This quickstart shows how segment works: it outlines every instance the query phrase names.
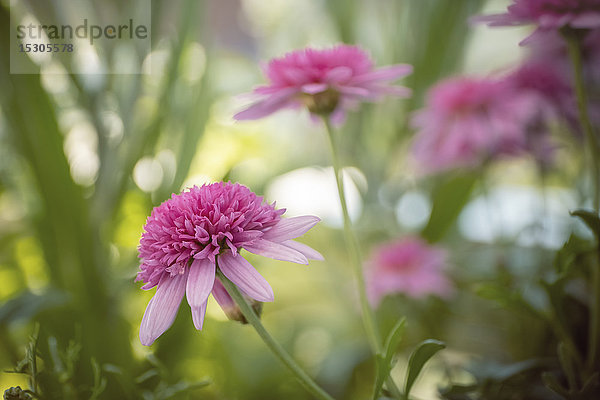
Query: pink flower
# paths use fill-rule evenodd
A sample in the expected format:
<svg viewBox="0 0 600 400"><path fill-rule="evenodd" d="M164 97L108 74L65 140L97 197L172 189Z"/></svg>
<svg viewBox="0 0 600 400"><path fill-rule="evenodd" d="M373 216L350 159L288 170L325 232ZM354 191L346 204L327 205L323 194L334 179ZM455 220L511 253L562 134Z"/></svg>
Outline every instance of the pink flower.
<svg viewBox="0 0 600 400"><path fill-rule="evenodd" d="M516 90L522 92L526 92L539 97L540 102L539 111L548 111L550 115L555 118L563 118L573 124L576 123L577 115L576 100L568 77L564 68L560 65L549 64L547 61L533 59L525 63L504 78L506 82Z"/></svg>
<svg viewBox="0 0 600 400"><path fill-rule="evenodd" d="M537 99L529 94L518 91L505 81L488 78L451 78L440 83L433 87L428 94L426 108L417 112L412 121L414 127L418 130L414 141L413 152L423 171L430 172L460 167L476 167L486 160L504 155L518 154L527 148L526 130L533 117L539 112Z"/></svg>
<svg viewBox="0 0 600 400"><path fill-rule="evenodd" d="M304 234L318 222L319 218L312 216L304 216L282 219L285 209L276 210L274 204L267 204L243 185L219 182L199 187L195 186L164 202L153 210L145 225L139 247L139 255L142 260L136 281L146 282L142 289L158 288L145 310L140 329L140 339L143 345L150 345L172 325L184 293L191 308L193 323L199 331L202 327L208 298L211 292L228 315L232 310L233 302L215 275L217 268L247 296L260 302L268 302L274 299L273 291L265 279L239 253L242 248L250 252L279 260L308 264L308 259L323 259L319 253L307 246L291 240Z"/></svg>
<svg viewBox="0 0 600 400"><path fill-rule="evenodd" d="M385 295L401 293L413 298L421 298L431 295L435 295L446 298L453 294L453 286L444 273L446 266L446 252L442 249L428 244L418 237L407 237L384 244L375 249L367 265L366 277L367 281L367 292L372 306L377 307Z"/></svg>
<svg viewBox="0 0 600 400"><path fill-rule="evenodd" d="M504 77L503 81L516 92L529 97L537 106L532 108L529 122L524 126L526 135L526 149L540 162L541 166L549 166L554 159L556 145L551 142L551 127L553 123L564 122L576 129L578 128L577 117L577 111L574 93L561 67L536 60L530 60Z"/></svg>
<svg viewBox="0 0 600 400"><path fill-rule="evenodd" d="M410 65L401 64L375 69L369 56L359 47L341 44L331 48L323 49L308 48L288 53L282 57L273 59L264 67L264 74L271 83L256 88L253 93L258 100L252 105L234 116L236 120L250 120L262 118L284 108L295 108L306 106L313 115L332 115L333 120L342 120L346 110L356 108L361 101L375 101L388 94L403 97L410 96L410 89L398 86L391 86L390 82L410 74L413 70Z"/></svg>
<svg viewBox="0 0 600 400"><path fill-rule="evenodd" d="M487 22L491 26L507 26L527 24L536 24L541 30L553 30L568 26L575 29L591 29L600 27L600 0L514 0L512 4L507 9L507 13L478 17L477 16L476 21Z"/></svg>

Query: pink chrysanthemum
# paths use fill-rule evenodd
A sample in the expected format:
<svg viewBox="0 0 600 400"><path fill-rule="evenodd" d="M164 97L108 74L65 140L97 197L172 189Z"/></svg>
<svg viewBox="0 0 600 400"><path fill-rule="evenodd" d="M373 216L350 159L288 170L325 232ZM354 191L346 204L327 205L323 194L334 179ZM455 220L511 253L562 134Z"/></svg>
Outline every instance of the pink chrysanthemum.
<svg viewBox="0 0 600 400"><path fill-rule="evenodd" d="M508 8L506 13L479 17L474 20L478 21L485 22L492 26L506 26L528 24L535 24L542 30L557 29L567 26L576 29L591 29L600 27L600 0L515 0Z"/></svg>
<svg viewBox="0 0 600 400"><path fill-rule="evenodd" d="M279 260L308 264L308 259L322 259L321 255L311 248L291 240L304 234L318 222L319 218L312 216L305 216L281 219L285 209L276 210L274 204L268 204L243 185L222 182L192 188L172 197L153 210L146 223L139 247L139 255L142 260L136 281L142 281L146 283L142 288L146 290L158 285L156 293L147 306L140 328L140 339L143 345L151 345L173 322L182 299L185 294L192 311L192 319L197 330L202 328L207 301L211 292L228 315L234 305L216 276L216 267L247 296L260 302L273 301L273 292L269 284L239 253L242 248L250 252Z"/></svg>
<svg viewBox="0 0 600 400"><path fill-rule="evenodd" d="M486 160L503 155L515 155L527 149L526 131L533 117L539 113L537 97L519 91L505 81L487 78L453 78L441 82L432 88L428 95L426 108L416 113L412 121L413 125L418 131L414 142L413 153L423 171L430 172L460 167L474 167Z"/></svg>
<svg viewBox="0 0 600 400"><path fill-rule="evenodd" d="M444 273L447 264L446 260L447 256L444 250L428 244L418 237L406 237L380 246L376 248L367 264L368 268L366 272L368 297L373 306L377 307L385 295L401 293L413 298L421 298L431 295L447 298L453 293L453 286Z"/></svg>
<svg viewBox="0 0 600 400"><path fill-rule="evenodd" d="M563 118L573 124L577 118L577 113L575 97L568 78L565 73L564 69L559 65L554 65L544 61L534 59L525 63L506 76L505 81L516 90L522 92L527 92L540 98L540 111L548 111L550 116ZM543 103L548 107L543 107Z"/></svg>
<svg viewBox="0 0 600 400"><path fill-rule="evenodd" d="M288 53L284 57L272 59L263 70L270 83L255 89L253 93L259 100L233 117L238 120L250 120L262 118L284 108L294 108L306 106L313 115L332 115L332 119L339 121L343 119L346 110L355 108L361 101L375 101L386 95L405 97L410 96L410 90L404 87L390 85L390 82L410 74L413 68L409 65L401 64L375 69L373 63L367 54L360 47L341 44L331 48L323 49L308 48Z"/></svg>

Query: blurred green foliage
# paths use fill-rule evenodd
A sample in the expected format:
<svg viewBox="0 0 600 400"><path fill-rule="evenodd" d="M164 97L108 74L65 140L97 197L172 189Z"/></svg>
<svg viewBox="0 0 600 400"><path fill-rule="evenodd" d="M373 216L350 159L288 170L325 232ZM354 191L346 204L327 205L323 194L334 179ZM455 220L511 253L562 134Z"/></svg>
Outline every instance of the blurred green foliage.
<svg viewBox="0 0 600 400"><path fill-rule="evenodd" d="M0 369L18 373L0 373L1 388L19 385L44 394L45 399L306 399L311 398L268 352L250 328L230 321L211 303L203 332L194 331L185 301L172 328L149 349L141 347L136 333L150 295L133 283L137 267L136 248L144 221L152 208L185 186L209 180L236 179L262 194L281 175L307 165L329 166L325 137L304 115L236 125L230 119L238 103L231 98L261 81L257 62L307 44L356 43L368 48L379 64L405 62L414 65L415 72L406 82L414 91L412 99L365 106L342 127L344 163L356 167L368 182L362 193L363 211L356 225L365 255L375 243L412 231L451 248L457 294L450 303L434 298L418 301L400 297L386 299L378 311L382 333L391 333L400 317L406 316L405 334L380 361L372 359L365 341L339 230L325 224L306 235L306 242L323 253L327 261L304 268L258 258L252 260L274 287L277 301L265 306L263 321L273 335L328 392L340 399L362 399L371 397L375 367L391 370L394 379L411 376L409 389L422 368L406 373L409 354L425 337L436 337L449 345L440 361L425 369L412 392L415 397L433 396L440 384L446 399L558 399L544 385L538 370L546 368L545 382L560 391L567 383L560 362L574 364L585 349L586 305L576 286L588 280L594 245L580 227L554 259L554 249L542 245L524 246L509 235L499 235L492 243L465 238L457 221L474 196L489 198L489 187L507 182L538 188L534 165L517 162L520 174L506 173L501 167L477 174L457 172L417 182L406 161L411 132L407 123L410 113L421 106L427 89L438 80L462 70L472 31L466 20L485 4L479 0L273 1L104 1L82 1L88 9L118 14L151 3L153 72L149 75L106 75L98 82L86 75L17 75L9 73L9 18L25 11L35 16L58 15L67 0L0 5L0 115ZM397 215L397 204L405 192L422 191L433 206L428 223L408 228ZM82 177L68 146L82 128L97 160L97 169ZM545 178L550 185L569 189L579 179L577 150L565 157L564 167ZM441 345L428 341L410 360L421 365ZM105 62L119 57L118 48L105 48L102 53ZM510 397L514 387L527 387L524 397ZM476 353L479 364L464 368ZM573 383L584 392L586 382ZM556 346L564 356L557 362Z"/></svg>

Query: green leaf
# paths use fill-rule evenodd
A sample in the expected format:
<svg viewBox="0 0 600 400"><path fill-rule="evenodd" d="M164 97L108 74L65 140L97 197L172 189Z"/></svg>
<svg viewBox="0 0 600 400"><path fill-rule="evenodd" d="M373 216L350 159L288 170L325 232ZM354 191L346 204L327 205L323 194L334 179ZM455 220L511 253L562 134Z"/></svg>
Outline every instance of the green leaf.
<svg viewBox="0 0 600 400"><path fill-rule="evenodd" d="M581 209L573 211L569 213L573 216L580 218L592 231L597 240L600 240L600 219L599 215L595 212Z"/></svg>
<svg viewBox="0 0 600 400"><path fill-rule="evenodd" d="M433 201L433 205L429 221L420 235L431 242L439 241L455 221L468 201L479 175L473 173L461 173L451 177L436 187L432 195Z"/></svg>
<svg viewBox="0 0 600 400"><path fill-rule="evenodd" d="M405 386L405 399L408 399L410 391L425 364L432 357L438 352L446 347L444 343L440 341L432 339L427 339L420 344L411 355L409 359L407 376Z"/></svg>
<svg viewBox="0 0 600 400"><path fill-rule="evenodd" d="M546 387L558 394L566 398L570 397L569 391L562 386L555 375L549 372L542 372L542 380Z"/></svg>
<svg viewBox="0 0 600 400"><path fill-rule="evenodd" d="M377 365L375 382L373 396L373 400L377 399L385 381L388 377L393 366L392 360L405 331L406 319L402 318L392 329L387 337L383 354L378 354L376 357L376 363Z"/></svg>
<svg viewBox="0 0 600 400"><path fill-rule="evenodd" d="M41 312L45 310L53 308L62 305L68 301L68 296L62 292L55 290L49 290L39 296L28 291L24 292L18 296L11 299L0 305L0 327L5 327L14 322L22 320L29 321Z"/></svg>
<svg viewBox="0 0 600 400"><path fill-rule="evenodd" d="M554 261L554 266L557 273L561 276L568 276L571 271L576 267L581 267L581 263L577 261L579 256L589 254L594 251L594 246L590 240L583 239L572 233L568 240L560 250L556 254Z"/></svg>

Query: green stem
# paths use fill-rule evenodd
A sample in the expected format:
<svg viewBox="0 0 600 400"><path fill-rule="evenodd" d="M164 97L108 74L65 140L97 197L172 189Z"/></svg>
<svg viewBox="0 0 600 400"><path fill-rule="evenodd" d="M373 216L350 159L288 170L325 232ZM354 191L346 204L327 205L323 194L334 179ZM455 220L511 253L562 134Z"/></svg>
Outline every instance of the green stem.
<svg viewBox="0 0 600 400"><path fill-rule="evenodd" d="M573 65L573 73L574 85L580 122L587 139L589 150L591 155L593 186L594 193L593 202L593 208L597 213L600 209L600 164L599 160L600 152L600 145L593 129L589 116L587 104L588 103L583 76L583 71L581 55L581 42L577 32L571 31L564 31L563 36L567 42L567 46L570 58Z"/></svg>
<svg viewBox="0 0 600 400"><path fill-rule="evenodd" d="M317 398L323 400L335 400L312 380L296 363L277 341L276 342L263 326L259 318L251 307L244 298L236 285L230 281L217 269L218 276L229 294L239 307L242 313L248 322L255 330L267 346L273 353L296 377L305 387L309 391Z"/></svg>
<svg viewBox="0 0 600 400"><path fill-rule="evenodd" d="M568 30L563 32L563 36L567 42L567 46L570 58L573 65L573 76L580 122L588 141L588 145L591 155L593 186L594 193L593 202L593 206L596 213L600 211L600 147L589 117L587 105L587 95L583 78L583 71L581 53L581 37L578 31ZM600 271L598 271L600 265L596 264L593 268L592 273L592 293L590 307L590 321L587 365L590 370L593 370L598 358L598 351L600 331Z"/></svg>
<svg viewBox="0 0 600 400"><path fill-rule="evenodd" d="M390 375L386 379L386 386L391 395L396 399L402 399L403 395L399 388L398 388Z"/></svg>
<svg viewBox="0 0 600 400"><path fill-rule="evenodd" d="M364 324L371 347L374 353L378 354L382 351L380 338L374 313L370 306L367 298L365 281L362 267L360 249L352 228L352 224L349 215L344 189L344 184L337 152L337 142L335 133L328 118L323 116L324 122L330 143L333 167L336 182L343 215L345 240L347 249L351 259L351 264L355 273L358 286L359 296Z"/></svg>
<svg viewBox="0 0 600 400"><path fill-rule="evenodd" d="M598 344L600 333L600 266L597 262L592 269L592 297L590 307L590 320L589 343L589 351L587 363L588 369L595 372L598 359ZM600 248L597 250L600 255Z"/></svg>

